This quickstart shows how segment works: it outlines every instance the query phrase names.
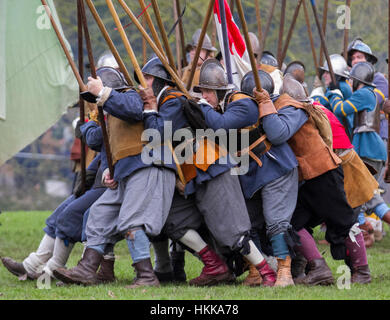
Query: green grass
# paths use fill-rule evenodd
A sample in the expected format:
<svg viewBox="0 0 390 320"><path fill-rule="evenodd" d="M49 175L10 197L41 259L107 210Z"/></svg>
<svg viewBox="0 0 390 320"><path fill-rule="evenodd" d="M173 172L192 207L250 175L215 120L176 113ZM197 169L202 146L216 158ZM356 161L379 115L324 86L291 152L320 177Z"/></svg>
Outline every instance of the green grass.
<svg viewBox="0 0 390 320"><path fill-rule="evenodd" d="M244 299L249 300L276 299L291 300L301 299L306 300L319 300L326 299L330 300L369 299L390 299L390 231L386 225L387 236L380 242L375 243L374 247L368 249L368 256L372 277L372 283L368 285L353 284L350 289L339 289L336 285L328 287L312 287L298 286L283 288L249 288L239 284L247 274L242 275L238 280L238 284L229 286L220 286L208 288L196 288L185 285L164 285L158 288L125 289L126 285L130 284L134 276L131 259L124 241L120 242L115 248L116 258L115 271L117 280L114 284L86 287L73 285L64 287L57 287L53 281L50 289L38 289L36 281L20 281L6 270L3 265L0 265L0 300L23 300L27 299L64 300L72 299L89 300L98 300L102 299L113 300L121 299L132 300L148 299L153 300L226 300ZM30 212L5 212L0 215L0 257L9 256L21 262L30 252L36 250L43 235L43 229L46 219L50 212L32 211ZM202 267L202 263L187 252L185 267L188 279L198 276ZM336 279L341 275L336 273L338 267L344 265L343 261L336 261L331 258L329 248L324 245L319 245L320 250L324 255ZM67 265L69 267L75 266L80 257L82 250L82 244L76 244ZM316 229L315 234L316 239L323 239L323 234Z"/></svg>

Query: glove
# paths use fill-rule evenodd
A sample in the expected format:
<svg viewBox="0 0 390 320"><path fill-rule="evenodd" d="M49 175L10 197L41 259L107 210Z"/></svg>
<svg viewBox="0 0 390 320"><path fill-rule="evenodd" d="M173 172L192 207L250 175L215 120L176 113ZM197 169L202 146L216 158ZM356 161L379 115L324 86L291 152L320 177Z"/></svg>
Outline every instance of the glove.
<svg viewBox="0 0 390 320"><path fill-rule="evenodd" d="M340 89L339 81L336 81L335 85L332 81L329 85L328 88L328 89L332 91L332 90L339 89Z"/></svg>
<svg viewBox="0 0 390 320"><path fill-rule="evenodd" d="M268 92L264 89L260 90L262 91L257 91L256 87L253 90L253 95L259 107L260 119L270 114L277 114L277 112L274 105L271 100Z"/></svg>
<svg viewBox="0 0 390 320"><path fill-rule="evenodd" d="M95 179L96 175L96 171L86 170L85 189L85 191L89 190L93 186ZM82 185L81 172L79 172L76 179L75 186L73 192L73 193L77 199L79 197L83 194L82 191Z"/></svg>
<svg viewBox="0 0 390 320"><path fill-rule="evenodd" d="M148 88L144 89L145 88L140 87L139 93L144 103L144 110L153 110L158 111L157 104L157 100L153 92L152 88Z"/></svg>
<svg viewBox="0 0 390 320"><path fill-rule="evenodd" d="M383 102L383 106L382 109L384 113L389 114L390 114L390 100L388 99L386 99L384 103Z"/></svg>

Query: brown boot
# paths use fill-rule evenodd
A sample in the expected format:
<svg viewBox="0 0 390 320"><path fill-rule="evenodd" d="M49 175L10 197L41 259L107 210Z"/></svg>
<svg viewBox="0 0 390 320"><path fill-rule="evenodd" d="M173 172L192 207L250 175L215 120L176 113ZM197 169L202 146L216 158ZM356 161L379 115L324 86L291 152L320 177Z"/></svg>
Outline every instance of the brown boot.
<svg viewBox="0 0 390 320"><path fill-rule="evenodd" d="M95 250L90 248L87 248L84 253L83 258L79 262L77 266L71 269L60 268L53 271L53 275L59 280L65 283L70 284L74 284L93 285L99 283L98 278L96 273L99 267L102 260L102 254Z"/></svg>
<svg viewBox="0 0 390 320"><path fill-rule="evenodd" d="M234 276L230 271L228 267L224 261L212 250L207 246L198 253L204 265L200 276L189 281L189 284L193 286L209 286L216 285L220 283L232 282L235 280Z"/></svg>
<svg viewBox="0 0 390 320"><path fill-rule="evenodd" d="M315 285L329 285L334 284L334 279L331 271L326 262L324 258L314 259L308 263L309 271L307 275L303 278L296 280L296 284Z"/></svg>
<svg viewBox="0 0 390 320"><path fill-rule="evenodd" d="M277 258L278 265L277 274L277 279L274 285L274 286L279 287L285 287L290 285L294 285L294 282L292 278L291 271L291 257L287 255L285 259L279 258Z"/></svg>
<svg viewBox="0 0 390 320"><path fill-rule="evenodd" d="M262 282L262 278L259 272L256 268L251 262L249 265L249 273L248 275L243 282L244 285L253 287L254 286L260 286Z"/></svg>
<svg viewBox="0 0 390 320"><path fill-rule="evenodd" d="M115 258L113 259L105 259L104 256L101 262L99 271L97 274L97 278L99 282L103 283L107 283L114 282L115 280L114 268Z"/></svg>
<svg viewBox="0 0 390 320"><path fill-rule="evenodd" d="M22 263L17 262L12 259L8 257L1 258L1 260L5 267L6 267L9 272L13 274L19 278L19 280L28 280L26 279L34 280L38 279L42 273L29 273L24 267Z"/></svg>
<svg viewBox="0 0 390 320"><path fill-rule="evenodd" d="M364 265L366 266L362 266L352 267L351 272L351 283L355 283L366 284L370 283L371 281L370 271L368 265Z"/></svg>
<svg viewBox="0 0 390 320"><path fill-rule="evenodd" d="M150 258L145 259L131 265L134 267L134 268L136 272L136 276L131 285L125 287L127 288L134 289L143 286L152 286L156 287L161 285L158 279L153 270L153 267Z"/></svg>

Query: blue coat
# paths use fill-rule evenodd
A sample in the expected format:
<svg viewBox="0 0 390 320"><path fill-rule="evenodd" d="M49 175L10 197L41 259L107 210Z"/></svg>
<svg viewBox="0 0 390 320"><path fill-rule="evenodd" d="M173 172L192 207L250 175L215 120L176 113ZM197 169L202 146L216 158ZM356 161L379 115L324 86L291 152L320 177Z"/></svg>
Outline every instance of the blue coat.
<svg viewBox="0 0 390 320"><path fill-rule="evenodd" d="M263 165L260 167L256 162L251 160L249 164L249 169L247 173L239 176L244 195L246 199L250 199L254 194L258 190L268 183L286 174L298 165L297 161L293 152L286 142L307 120L307 116L302 111L302 118L298 117L291 118L290 110L285 110L285 113L277 115L268 115L262 119L262 126L267 135L268 139L272 144L271 149L259 158ZM250 126L256 123L259 117L258 105L252 99L244 98L230 103L226 106L224 114L220 114L208 105L202 107L206 117L207 124L214 130L221 129L239 129Z"/></svg>
<svg viewBox="0 0 390 320"><path fill-rule="evenodd" d="M373 90L376 94L377 100L381 107L382 107L383 103L386 98L388 98L388 81L384 76L383 74L378 72L379 73L375 73L374 77L373 82L376 86L377 87ZM388 138L388 121L384 113L381 113L380 131L379 135L380 133L381 138Z"/></svg>
<svg viewBox="0 0 390 320"><path fill-rule="evenodd" d="M351 97L352 93L352 89L348 82L345 80L343 80L339 82L340 91L342 92L344 99L348 99ZM328 87L325 93L325 96L313 96L312 99L320 103L324 106L331 111L332 111L329 100L327 97L327 95L330 90L329 91Z"/></svg>
<svg viewBox="0 0 390 320"><path fill-rule="evenodd" d="M366 110L371 111L375 109L377 103L375 94L372 87L368 86L365 86L354 92L350 98L344 100L337 94L329 92L328 95L332 110L340 121L346 118L348 125L348 130L353 133L354 125L354 117L359 111ZM387 152L384 144L377 132L361 132L353 135L352 143L356 151L360 157L365 157L370 159L386 161L387 156Z"/></svg>

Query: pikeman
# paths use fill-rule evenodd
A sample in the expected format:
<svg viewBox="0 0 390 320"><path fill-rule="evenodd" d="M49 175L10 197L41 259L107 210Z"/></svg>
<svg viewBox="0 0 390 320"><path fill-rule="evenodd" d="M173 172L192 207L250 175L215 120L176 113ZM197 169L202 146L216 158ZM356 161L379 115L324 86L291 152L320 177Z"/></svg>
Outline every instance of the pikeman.
<svg viewBox="0 0 390 320"><path fill-rule="evenodd" d="M167 165L162 160L159 152L154 162L143 161L144 157L148 157L151 152L154 156L154 151L144 147L144 143L141 139L144 129L145 114L156 112L156 105L149 100L146 104L135 90L131 89L125 92L118 92L109 87L104 86L100 78L96 79L89 78L88 89L92 94L98 96L97 104L102 106L107 115L107 120L110 144L115 166L115 175L111 177L109 171L105 170L103 180L108 189L91 208L86 227L87 247L82 258L76 267L69 270L61 269L55 270L55 276L66 283L96 284L97 280L96 272L108 247L125 237L137 276L130 287L135 288L142 286L158 286L159 282L153 270L150 258L150 244L148 236L156 236L160 233L170 208L175 187L175 172L173 166ZM156 87L164 87L165 83L161 82Z"/></svg>
<svg viewBox="0 0 390 320"><path fill-rule="evenodd" d="M227 249L243 256L255 266L262 277L262 284L266 286L273 286L276 280L276 275L250 238L251 225L238 177L230 172L237 164L226 151L224 146L216 144L207 137L205 139L201 138L196 141L192 164L185 162L182 166L186 184L181 192L176 192L173 201L172 206L163 231L172 239L180 242L197 253L204 265L200 275L188 283L197 286L215 285L219 283L226 283L234 281L234 276L226 263L211 247L197 231L204 223L220 248ZM202 65L199 84L193 88L197 93L206 88L217 93L216 103L210 104L207 100L201 99L198 104L205 119L205 126L212 129L220 128L209 117L210 113L222 102L222 109L225 97L235 86L228 84L225 72L221 64L215 59L209 59ZM258 118L257 106L243 113L247 119ZM240 109L247 110L240 105ZM227 126L230 120L226 119ZM220 123L226 121L222 118ZM207 157L212 154L211 159Z"/></svg>
<svg viewBox="0 0 390 320"><path fill-rule="evenodd" d="M197 63L197 68L196 66L195 72L192 83L191 88L199 83L199 75L201 65L209 58L214 56L213 55L217 50L212 44L209 37L206 33L205 36ZM197 47L199 44L199 40L201 33L201 29L197 29L193 35L191 43L187 44L186 51L189 52L189 58L190 60L187 66L183 69L182 82L187 83L189 79L192 64L194 63L194 58Z"/></svg>

